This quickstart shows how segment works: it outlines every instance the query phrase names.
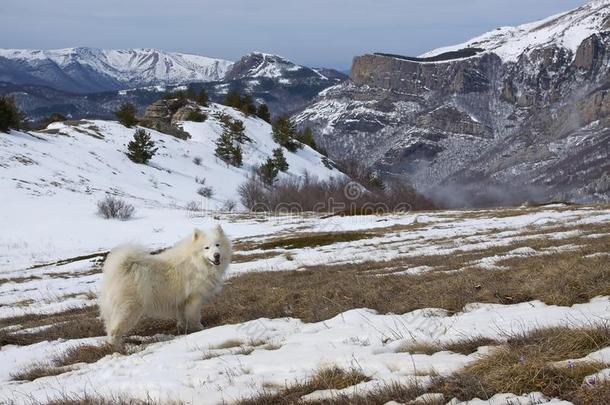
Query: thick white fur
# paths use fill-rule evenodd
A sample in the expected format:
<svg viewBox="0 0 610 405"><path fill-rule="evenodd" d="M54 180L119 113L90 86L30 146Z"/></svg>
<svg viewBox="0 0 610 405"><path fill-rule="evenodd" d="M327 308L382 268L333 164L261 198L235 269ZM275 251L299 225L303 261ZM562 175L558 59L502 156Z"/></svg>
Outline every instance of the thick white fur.
<svg viewBox="0 0 610 405"><path fill-rule="evenodd" d="M222 289L223 278L231 259L231 244L219 225L212 230L204 232L196 229L193 234L173 247L155 255L138 246L126 245L112 250L106 259L103 268L103 276L99 301L100 312L110 343L118 347L123 346L122 338L131 331L142 317L176 320L179 330L202 330L201 307ZM220 258L220 262L214 263L215 255Z"/></svg>

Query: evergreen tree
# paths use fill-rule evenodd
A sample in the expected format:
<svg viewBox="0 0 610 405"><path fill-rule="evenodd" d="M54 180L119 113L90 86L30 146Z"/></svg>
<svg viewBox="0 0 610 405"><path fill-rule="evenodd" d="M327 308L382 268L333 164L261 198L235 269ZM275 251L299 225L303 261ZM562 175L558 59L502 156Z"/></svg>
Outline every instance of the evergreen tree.
<svg viewBox="0 0 610 405"><path fill-rule="evenodd" d="M233 135L230 130L225 129L219 138L217 139L216 144L215 155L223 161L228 164L238 167L242 165L243 158L242 157L242 151L240 145L234 145Z"/></svg>
<svg viewBox="0 0 610 405"><path fill-rule="evenodd" d="M259 105L256 112L256 116L260 118L269 123L271 123L271 118L269 110L267 105L263 103Z"/></svg>
<svg viewBox="0 0 610 405"><path fill-rule="evenodd" d="M196 98L196 101L199 105L203 106L207 106L209 101L208 95L207 94L204 88L202 88Z"/></svg>
<svg viewBox="0 0 610 405"><path fill-rule="evenodd" d="M243 121L239 120L233 120L229 123L228 128L231 133L234 140L239 143L243 143L247 141L252 141L249 137L245 135L245 127Z"/></svg>
<svg viewBox="0 0 610 405"><path fill-rule="evenodd" d="M197 99L197 95L194 89L195 88L189 87L188 88L185 95L188 100L190 100L194 101Z"/></svg>
<svg viewBox="0 0 610 405"><path fill-rule="evenodd" d="M225 97L223 104L235 108L240 109L241 105L241 94L236 90L230 90Z"/></svg>
<svg viewBox="0 0 610 405"><path fill-rule="evenodd" d="M114 113L120 123L129 128L137 124L136 113L136 109L134 105L130 103L125 103L120 106L119 110Z"/></svg>
<svg viewBox="0 0 610 405"><path fill-rule="evenodd" d="M307 127L297 135L297 140L304 144L308 145L314 149L316 149L316 144L314 139L313 132L310 127Z"/></svg>
<svg viewBox="0 0 610 405"><path fill-rule="evenodd" d="M285 116L282 116L274 122L272 127L273 133L273 137L274 141L280 145L285 147L288 151L295 152L301 145L294 139L297 134L296 125L291 121L289 117Z"/></svg>
<svg viewBox="0 0 610 405"><path fill-rule="evenodd" d="M246 115L247 116L253 115L256 114L257 110L252 98L249 94L246 94L241 98L240 103L240 111Z"/></svg>
<svg viewBox="0 0 610 405"><path fill-rule="evenodd" d="M273 150L273 161L274 165L277 169L278 170L284 172L288 170L289 166L289 165L283 153L283 151L281 147L280 147Z"/></svg>
<svg viewBox="0 0 610 405"><path fill-rule="evenodd" d="M147 163L155 154L157 150L154 142L148 133L143 129L137 129L134 134L133 140L129 142L127 155L133 162L143 164Z"/></svg>
<svg viewBox="0 0 610 405"><path fill-rule="evenodd" d="M274 182L278 174L278 170L273 159L268 158L266 162L259 167L258 172L260 178L262 182L268 185L272 185Z"/></svg>
<svg viewBox="0 0 610 405"><path fill-rule="evenodd" d="M4 96L0 98L0 132L6 132L8 133L10 129L19 129L24 116L19 109L13 97Z"/></svg>

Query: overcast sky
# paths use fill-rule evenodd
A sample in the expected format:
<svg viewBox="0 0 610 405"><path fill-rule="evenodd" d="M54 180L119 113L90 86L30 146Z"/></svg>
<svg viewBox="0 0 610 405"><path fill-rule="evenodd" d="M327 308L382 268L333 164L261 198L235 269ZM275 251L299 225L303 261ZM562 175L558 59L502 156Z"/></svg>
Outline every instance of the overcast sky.
<svg viewBox="0 0 610 405"><path fill-rule="evenodd" d="M582 5L584 0L288 0L0 0L0 48L37 48L47 49L83 46L106 48L146 47L200 54L234 60L253 50L279 54L301 64L349 69L353 56L369 52L386 52L407 55L417 55L437 47L462 42L478 34L503 25L515 25L535 20Z"/></svg>

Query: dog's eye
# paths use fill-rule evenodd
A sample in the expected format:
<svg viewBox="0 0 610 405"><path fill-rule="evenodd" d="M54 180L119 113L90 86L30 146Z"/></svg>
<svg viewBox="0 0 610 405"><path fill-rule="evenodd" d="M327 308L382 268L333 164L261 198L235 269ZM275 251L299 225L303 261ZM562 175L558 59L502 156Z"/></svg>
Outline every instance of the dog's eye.
<svg viewBox="0 0 610 405"><path fill-rule="evenodd" d="M204 248L207 250L209 249L209 246Z"/></svg>
<svg viewBox="0 0 610 405"><path fill-rule="evenodd" d="M217 244L214 246L218 247L221 245Z"/></svg>

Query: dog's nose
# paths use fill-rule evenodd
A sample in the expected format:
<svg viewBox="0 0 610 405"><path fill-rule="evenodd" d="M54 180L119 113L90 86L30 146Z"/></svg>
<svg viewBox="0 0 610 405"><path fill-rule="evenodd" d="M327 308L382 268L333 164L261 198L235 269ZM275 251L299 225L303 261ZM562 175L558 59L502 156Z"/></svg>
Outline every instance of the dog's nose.
<svg viewBox="0 0 610 405"><path fill-rule="evenodd" d="M220 260L220 253L214 253L214 258L216 261Z"/></svg>

